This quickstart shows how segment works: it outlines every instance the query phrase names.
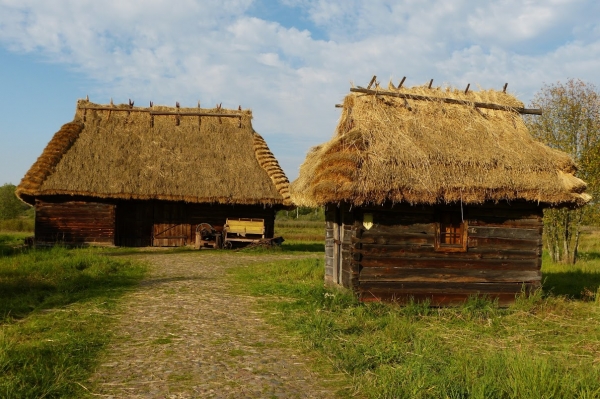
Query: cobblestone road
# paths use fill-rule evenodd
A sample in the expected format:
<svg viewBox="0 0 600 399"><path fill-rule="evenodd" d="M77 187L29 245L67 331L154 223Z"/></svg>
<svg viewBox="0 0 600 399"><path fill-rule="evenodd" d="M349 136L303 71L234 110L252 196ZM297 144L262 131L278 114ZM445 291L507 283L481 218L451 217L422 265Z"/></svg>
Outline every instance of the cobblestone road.
<svg viewBox="0 0 600 399"><path fill-rule="evenodd" d="M180 253L157 252L135 256L151 263L149 274L139 287L124 298L114 339L91 381L94 396L112 398L328 398L335 397L333 391L322 385L324 378L309 371L305 356L281 345L280 332L264 322L256 307L254 298L234 294L225 272L228 268L273 257L236 254L184 252Z"/></svg>

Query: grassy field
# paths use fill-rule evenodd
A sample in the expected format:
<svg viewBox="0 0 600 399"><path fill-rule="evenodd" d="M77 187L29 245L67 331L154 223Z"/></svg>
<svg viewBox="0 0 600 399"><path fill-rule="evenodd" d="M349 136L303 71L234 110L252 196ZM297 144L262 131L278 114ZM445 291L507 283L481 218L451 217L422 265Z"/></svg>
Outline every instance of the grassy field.
<svg viewBox="0 0 600 399"><path fill-rule="evenodd" d="M234 277L243 291L259 297L261 306L271 310L271 323L278 325L297 338L298 346L329 362L335 370L347 376L352 388L339 392L341 396L357 395L372 398L600 398L600 234L593 232L584 235L582 242L582 260L575 266L552 264L545 255L543 261L544 288L531 297L520 297L511 308L500 308L492 301L475 297L460 307L435 309L415 302L404 307L387 304L361 304L345 291L323 288L323 259L306 259L267 263L233 270Z"/></svg>
<svg viewBox="0 0 600 399"><path fill-rule="evenodd" d="M325 225L325 221L295 220L276 220L275 225L275 236L282 236L285 240L298 241L304 241L323 242L324 238Z"/></svg>
<svg viewBox="0 0 600 399"><path fill-rule="evenodd" d="M519 298L511 308L499 308L493 301L475 297L461 307L437 309L416 302L403 307L380 303L362 304L346 291L323 288L323 221L281 220L276 223L276 233L287 238L281 248L246 250L255 254L292 253L316 254L317 258L295 257L231 270L240 291L259 297L259 306L268 310L269 320L294 339L285 341L315 355L321 365L325 362L336 372L346 376L348 388L340 391L340 395L374 398L600 398L600 232L590 230L582 237L580 262L574 266L551 263L546 255L543 259L544 289L529 298ZM110 338L111 317L123 292L135 285L144 273L143 265L116 259L112 253L126 254L137 250L76 249L27 250L18 245L28 233L0 234L0 397L81 397L87 394L84 383L99 354Z"/></svg>
<svg viewBox="0 0 600 399"><path fill-rule="evenodd" d="M96 357L110 338L109 327L118 298L129 288L135 285L143 275L145 269L143 265L101 254L99 249L83 249L69 250L59 247L47 250L31 250L14 247L24 235L0 234L0 398L57 398L86 396L87 392L83 384L95 364Z"/></svg>

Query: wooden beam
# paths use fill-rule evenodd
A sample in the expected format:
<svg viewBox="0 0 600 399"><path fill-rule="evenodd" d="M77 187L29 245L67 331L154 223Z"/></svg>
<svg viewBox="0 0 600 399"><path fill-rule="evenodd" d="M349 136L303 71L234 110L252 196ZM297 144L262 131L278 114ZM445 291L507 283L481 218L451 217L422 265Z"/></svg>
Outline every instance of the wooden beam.
<svg viewBox="0 0 600 399"><path fill-rule="evenodd" d="M367 94L390 96L393 97L422 101L437 101L452 104L462 105L490 109L517 112L521 114L542 115L542 109L532 109L517 107L513 107L497 104L476 102L442 97L435 97L412 94L376 90L372 90L361 88L351 88L349 91Z"/></svg>
<svg viewBox="0 0 600 399"><path fill-rule="evenodd" d="M405 82L406 78L406 76L404 76L400 82L397 88L400 89L402 87L404 82Z"/></svg>
<svg viewBox="0 0 600 399"><path fill-rule="evenodd" d="M198 116L234 118L238 118L242 116L241 114L208 113L202 112L183 112L161 111L146 109L139 109L118 108L98 106L93 106L87 107L78 107L78 109L85 110L97 110L112 111L135 112L144 112L149 113L152 115L169 115L192 116Z"/></svg>
<svg viewBox="0 0 600 399"><path fill-rule="evenodd" d="M374 75L367 87L367 89L370 89L373 84L375 83L376 79L376 75Z"/></svg>
<svg viewBox="0 0 600 399"><path fill-rule="evenodd" d="M428 89L431 89L432 85L434 79L431 79L428 86Z"/></svg>
<svg viewBox="0 0 600 399"><path fill-rule="evenodd" d="M505 83L503 89L503 93L506 93L507 88L508 84L509 83Z"/></svg>

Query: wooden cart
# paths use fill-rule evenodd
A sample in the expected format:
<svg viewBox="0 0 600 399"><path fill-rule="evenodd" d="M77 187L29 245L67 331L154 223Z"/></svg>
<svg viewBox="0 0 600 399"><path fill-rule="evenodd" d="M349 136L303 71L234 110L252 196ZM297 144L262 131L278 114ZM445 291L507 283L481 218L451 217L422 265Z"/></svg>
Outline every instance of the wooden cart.
<svg viewBox="0 0 600 399"><path fill-rule="evenodd" d="M234 242L237 243L253 243L265 238L265 230L264 219L245 218L233 219L227 218L223 231L223 248L231 248Z"/></svg>

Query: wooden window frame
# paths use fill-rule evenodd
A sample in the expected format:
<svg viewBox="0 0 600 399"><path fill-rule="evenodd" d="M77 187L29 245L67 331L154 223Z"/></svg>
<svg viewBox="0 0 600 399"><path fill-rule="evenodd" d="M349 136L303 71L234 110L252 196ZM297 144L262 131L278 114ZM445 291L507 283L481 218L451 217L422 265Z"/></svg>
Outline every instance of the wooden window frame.
<svg viewBox="0 0 600 399"><path fill-rule="evenodd" d="M434 248L436 252L467 252L468 232L468 223L466 219L462 217L462 222L460 223L462 231L462 239L460 244L449 244L441 242L442 233L441 231L442 221L445 214L451 213L453 214L460 213L460 211L448 210L439 210L436 215L435 232L435 241Z"/></svg>

